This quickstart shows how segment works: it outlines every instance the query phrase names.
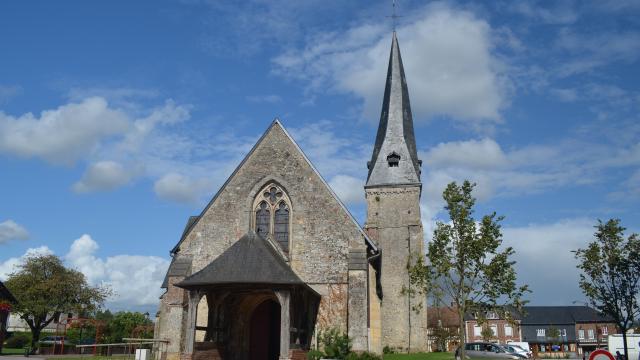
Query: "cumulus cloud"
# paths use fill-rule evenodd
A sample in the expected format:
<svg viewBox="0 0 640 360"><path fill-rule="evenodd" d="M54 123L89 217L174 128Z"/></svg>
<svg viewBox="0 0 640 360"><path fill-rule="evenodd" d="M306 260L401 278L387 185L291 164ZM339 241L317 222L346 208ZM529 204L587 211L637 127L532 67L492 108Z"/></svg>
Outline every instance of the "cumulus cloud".
<svg viewBox="0 0 640 360"><path fill-rule="evenodd" d="M29 232L22 226L10 219L0 223L0 244L8 242L12 240L25 240L29 238Z"/></svg>
<svg viewBox="0 0 640 360"><path fill-rule="evenodd" d="M156 306L162 291L160 287L169 264L169 260L155 256L123 255L108 256L104 258L97 256L99 245L90 235L85 234L71 243L68 253L63 256L66 265L83 273L90 284L97 285L104 284L109 285L114 291L114 295L106 301L110 307L129 309L135 306ZM5 280L9 274L15 271L17 266L30 256L54 254L52 250L45 246L34 248L29 248L23 256L10 258L0 263L0 280Z"/></svg>
<svg viewBox="0 0 640 360"><path fill-rule="evenodd" d="M0 263L0 280L4 281L7 279L8 275L12 273L17 270L17 266L24 262L26 258L39 255L46 255L53 254L53 251L46 246L41 246L34 248L30 248L26 250L25 254L19 257L12 257Z"/></svg>
<svg viewBox="0 0 640 360"><path fill-rule="evenodd" d="M83 193L97 191L111 190L126 184L131 180L131 174L120 164L113 161L101 161L90 165L83 175L81 179L73 185L74 192Z"/></svg>
<svg viewBox="0 0 640 360"><path fill-rule="evenodd" d="M185 203L193 203L200 198L199 197L205 189L210 188L210 181L203 179L195 179L176 173L169 173L158 179L154 184L154 191L162 199Z"/></svg>
<svg viewBox="0 0 640 360"><path fill-rule="evenodd" d="M98 244L89 234L84 234L73 242L65 258L67 263L83 273L91 284L108 284L114 291L116 295L108 301L118 306L145 305L156 305L161 292L160 286L170 262L160 257L152 256L119 255L100 258L95 255L99 248Z"/></svg>
<svg viewBox="0 0 640 360"><path fill-rule="evenodd" d="M344 175L335 175L329 182L330 187L332 188L337 195L344 203L351 204L363 203L365 201L363 188L365 183L362 179Z"/></svg>
<svg viewBox="0 0 640 360"><path fill-rule="evenodd" d="M577 283L578 279L575 260L572 251L585 247L593 238L595 219L578 218L576 219L565 219L550 223L542 224L532 224L516 227L507 227L503 228L504 240L504 245L513 247L516 252L515 256L518 279L521 283L528 284L533 292L531 298L534 304L557 305L563 305L572 299L577 301L583 297ZM536 298L542 300L536 302Z"/></svg>
<svg viewBox="0 0 640 360"><path fill-rule="evenodd" d="M124 133L128 128L129 119L126 114L119 110L110 108L106 100L98 97L92 97L79 102L63 105L53 110L45 110L38 117L30 113L15 117L0 112L0 151L24 157L39 157L53 163L70 164L96 150L101 141L110 136Z"/></svg>
<svg viewBox="0 0 640 360"><path fill-rule="evenodd" d="M412 109L417 118L441 115L448 115L458 119L500 121L499 111L505 103L504 79L499 72L500 64L492 54L491 28L487 22L466 11L439 4L426 7L406 25L400 27L398 31L404 65L412 100ZM388 28L379 24L359 24L343 32L322 33L312 37L304 48L291 50L273 59L275 73L307 82L310 91L322 91L328 88L333 91L353 94L364 100L364 116L371 119L377 119L383 91L390 44Z"/></svg>

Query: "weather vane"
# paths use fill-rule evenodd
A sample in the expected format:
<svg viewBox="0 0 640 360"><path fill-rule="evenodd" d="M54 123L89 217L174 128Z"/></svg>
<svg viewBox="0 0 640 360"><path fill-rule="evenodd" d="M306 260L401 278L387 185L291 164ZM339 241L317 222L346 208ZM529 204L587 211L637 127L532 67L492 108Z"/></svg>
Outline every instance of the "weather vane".
<svg viewBox="0 0 640 360"><path fill-rule="evenodd" d="M392 25L394 33L396 31L397 21L398 18L403 17L396 14L396 0L393 0L392 3L392 15L387 17L392 19Z"/></svg>

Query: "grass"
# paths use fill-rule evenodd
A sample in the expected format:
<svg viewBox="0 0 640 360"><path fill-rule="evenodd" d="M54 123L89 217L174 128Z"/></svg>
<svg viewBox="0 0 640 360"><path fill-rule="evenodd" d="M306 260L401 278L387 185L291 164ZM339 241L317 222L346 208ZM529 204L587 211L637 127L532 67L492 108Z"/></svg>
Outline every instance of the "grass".
<svg viewBox="0 0 640 360"><path fill-rule="evenodd" d="M453 353L447 352L432 352L430 353L403 354L386 354L383 356L384 360L453 360L454 358Z"/></svg>
<svg viewBox="0 0 640 360"><path fill-rule="evenodd" d="M3 347L2 350L2 354L0 355L23 355L25 351L24 349L20 348L9 348Z"/></svg>
<svg viewBox="0 0 640 360"><path fill-rule="evenodd" d="M94 356L90 354L86 354L84 355L77 355L66 357L56 356L46 357L46 359L59 360L78 360L82 359L95 360L123 360L128 358L131 359L135 356L131 355L128 356L124 355L103 356L97 355L99 356Z"/></svg>

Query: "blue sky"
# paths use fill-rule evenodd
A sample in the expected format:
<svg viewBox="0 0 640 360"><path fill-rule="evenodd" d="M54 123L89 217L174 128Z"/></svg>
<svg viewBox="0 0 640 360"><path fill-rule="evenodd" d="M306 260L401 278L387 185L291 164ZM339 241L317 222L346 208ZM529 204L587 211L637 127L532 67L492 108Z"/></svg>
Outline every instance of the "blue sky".
<svg viewBox="0 0 640 360"><path fill-rule="evenodd" d="M154 309L171 248L176 243L188 216L198 213L274 118L278 116L360 222L365 216L363 184L378 121L391 37L390 1L265 1L225 2L192 0L170 1L4 1L0 5L0 276L5 277L25 253L54 252L85 273L92 283L107 282L119 293L109 303L110 308ZM583 299L577 286L577 271L570 251L590 241L596 219L619 217L630 230L640 230L640 89L640 7L635 0L537 2L530 1L460 2L399 1L397 30L411 98L419 152L424 162L422 208L427 234L436 219L444 219L440 193L449 181L468 179L477 182L478 215L493 211L506 216L504 224L505 243L515 248L519 278L532 286L531 303L557 305Z"/></svg>

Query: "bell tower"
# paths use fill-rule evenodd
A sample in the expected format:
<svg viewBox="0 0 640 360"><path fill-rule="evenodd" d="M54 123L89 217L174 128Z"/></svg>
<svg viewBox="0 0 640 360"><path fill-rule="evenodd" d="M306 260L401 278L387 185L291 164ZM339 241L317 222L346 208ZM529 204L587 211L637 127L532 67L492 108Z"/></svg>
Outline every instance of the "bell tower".
<svg viewBox="0 0 640 360"><path fill-rule="evenodd" d="M421 162L418 158L408 91L397 37L394 30L393 35L384 95L380 120L371 160L368 164L368 176L365 188L367 207L366 231L382 251L381 260L380 281L382 292L381 311L381 344L401 351L418 352L427 350L426 299L417 296L411 297L402 289L410 289L407 265L411 255L424 254L423 231L420 213L421 179ZM422 302L420 313L412 310Z"/></svg>

